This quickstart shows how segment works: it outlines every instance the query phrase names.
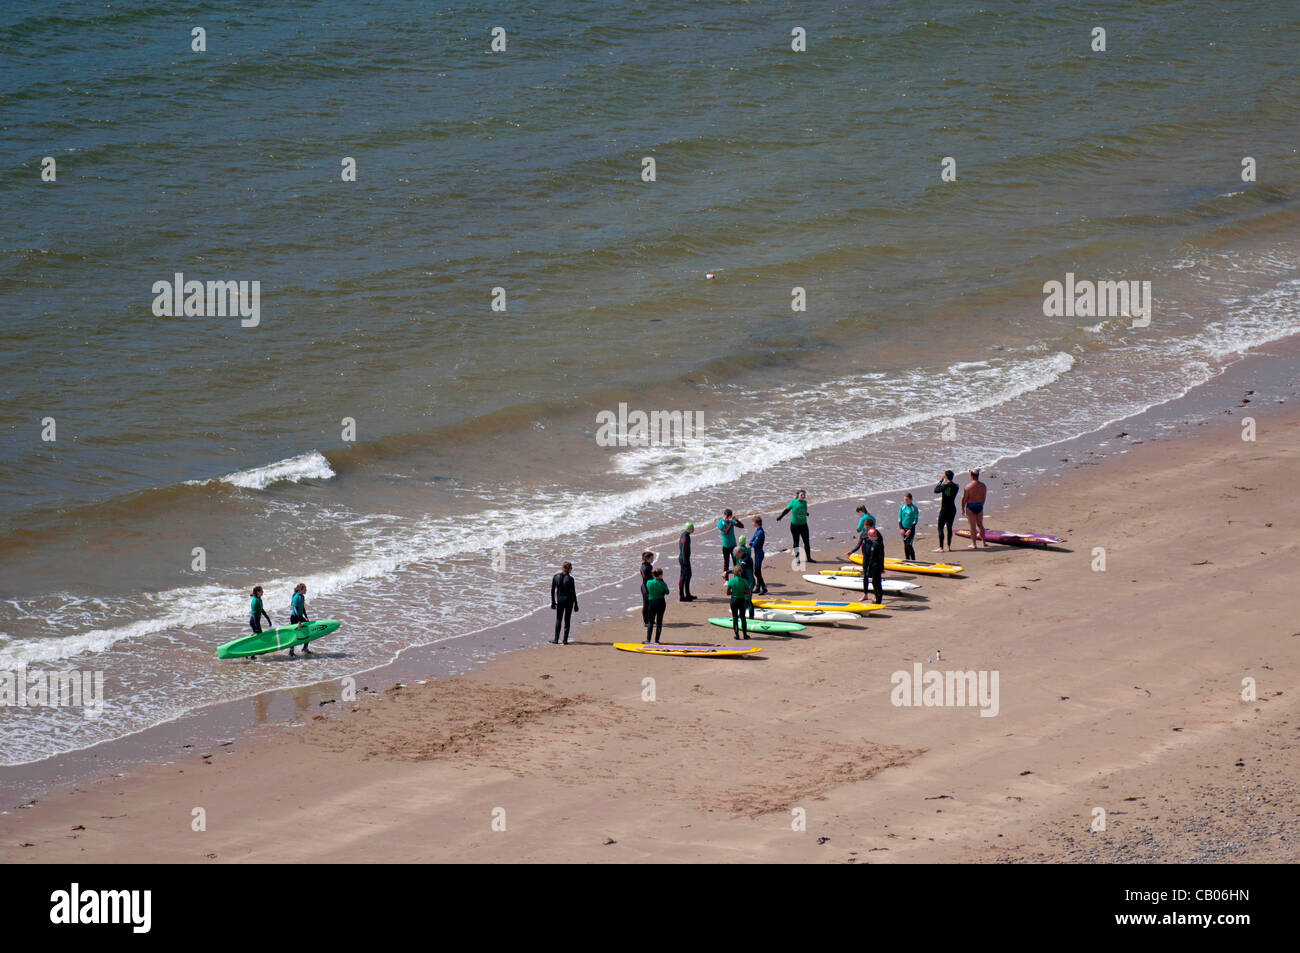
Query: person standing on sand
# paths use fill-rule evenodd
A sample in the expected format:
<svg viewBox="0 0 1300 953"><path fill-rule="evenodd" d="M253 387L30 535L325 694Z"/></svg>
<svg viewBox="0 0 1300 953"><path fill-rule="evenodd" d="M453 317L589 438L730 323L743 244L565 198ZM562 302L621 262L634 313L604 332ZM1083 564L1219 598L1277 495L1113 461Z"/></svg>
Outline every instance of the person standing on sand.
<svg viewBox="0 0 1300 953"><path fill-rule="evenodd" d="M643 551L641 564L639 572L640 576L641 593L643 598L643 607L642 611L643 625L650 625L649 596L647 586L648 581L652 578L654 568L653 564L654 554L650 551Z"/></svg>
<svg viewBox="0 0 1300 953"><path fill-rule="evenodd" d="M746 609L748 605L751 588L750 584L744 576L737 572L725 583L724 588L730 596L730 607L733 626L734 640L749 639L747 624Z"/></svg>
<svg viewBox="0 0 1300 953"><path fill-rule="evenodd" d="M563 624L563 644L569 644L569 633L572 613L578 611L575 583L571 575L572 563L565 561L560 572L553 576L551 587L551 608L557 611L553 644L560 644L561 624Z"/></svg>
<svg viewBox="0 0 1300 953"><path fill-rule="evenodd" d="M938 518L939 540L939 547L932 552L951 552L953 530L953 526L956 516L956 496L959 489L953 479L953 470L947 470L934 489L934 493L942 494ZM947 530L946 550L944 534L945 526Z"/></svg>
<svg viewBox="0 0 1300 953"><path fill-rule="evenodd" d="M861 540L869 522L875 524L875 517L869 511L865 505L860 505L855 509L859 516L859 520L856 529L856 534L859 541L858 545L861 546ZM865 558L865 550L862 552Z"/></svg>
<svg viewBox="0 0 1300 953"><path fill-rule="evenodd" d="M724 566L723 577L725 581L728 577L731 557L736 544L735 531L736 526L743 529L745 525L740 520L733 518L733 510L725 509L722 518L718 520L716 525L720 534L724 560Z"/></svg>
<svg viewBox="0 0 1300 953"><path fill-rule="evenodd" d="M899 508L899 521L900 533L903 540L906 560L915 561L914 542L916 534L916 528L919 518L919 512L913 501L911 492L905 494L903 505Z"/></svg>
<svg viewBox="0 0 1300 953"><path fill-rule="evenodd" d="M765 532L762 525L762 516L755 516L752 521L755 527L751 541L754 559L754 578L755 592L761 595L766 595L768 590L762 575L762 565L764 558Z"/></svg>
<svg viewBox="0 0 1300 953"><path fill-rule="evenodd" d="M844 557L848 560L854 552L861 550L863 573L863 592L864 600L869 599L869 586L874 586L876 605L882 602L883 589L882 578L884 558L884 543L882 534L876 529L874 519L868 517L858 545Z"/></svg>
<svg viewBox="0 0 1300 953"><path fill-rule="evenodd" d="M963 489L962 500L962 509L967 519L970 530L971 545L967 549L976 549L978 542L982 541L987 550L987 542L984 538L983 511L987 495L987 486L979 480L980 470L973 469L969 471L971 482Z"/></svg>
<svg viewBox="0 0 1300 953"><path fill-rule="evenodd" d="M692 575L691 560L691 535L694 529L694 522L688 522L679 538L679 601L686 602L695 601L696 597L690 594L690 583Z"/></svg>
<svg viewBox="0 0 1300 953"><path fill-rule="evenodd" d="M647 581L646 586L649 596L649 613L646 628L646 643L651 642L653 628L653 641L658 644L660 640L666 606L666 600L669 590L668 585L662 581L663 570L659 568L655 568L651 579Z"/></svg>
<svg viewBox="0 0 1300 953"><path fill-rule="evenodd" d="M793 550L797 553L800 540L802 539L807 563L813 563L810 550L809 531L807 521L808 507L805 490L799 489L795 496L777 517L778 522L789 512L791 516L791 529L793 541Z"/></svg>
<svg viewBox="0 0 1300 953"><path fill-rule="evenodd" d="M752 594L755 584L754 566L750 550L744 543L744 539L742 536L735 551L736 573L743 576L749 582L751 593L748 601L748 617L753 619L755 610L752 601Z"/></svg>

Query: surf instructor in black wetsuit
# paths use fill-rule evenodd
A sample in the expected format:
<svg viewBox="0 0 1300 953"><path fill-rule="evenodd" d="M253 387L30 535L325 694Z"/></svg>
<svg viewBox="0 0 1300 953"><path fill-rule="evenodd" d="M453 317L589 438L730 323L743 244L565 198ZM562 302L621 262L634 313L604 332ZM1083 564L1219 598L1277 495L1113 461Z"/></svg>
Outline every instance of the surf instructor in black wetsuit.
<svg viewBox="0 0 1300 953"><path fill-rule="evenodd" d="M882 579L884 560L884 539L876 527L874 518L868 516L862 521L858 544L844 557L848 559L856 552L861 551L862 557L863 600L870 599L870 590L874 588L875 603L881 604L883 584Z"/></svg>
<svg viewBox="0 0 1300 953"><path fill-rule="evenodd" d="M693 522L687 522L683 532L679 538L679 601L686 602L695 601L696 597L690 593L690 584L692 575L691 560L691 538L694 528Z"/></svg>
<svg viewBox="0 0 1300 953"><path fill-rule="evenodd" d="M940 508L938 517L939 545L933 552L951 552L953 531L953 525L957 514L956 497L961 488L953 480L953 470L947 470L938 484L934 489L934 493L941 494ZM944 533L946 526L947 532L946 544Z"/></svg>
<svg viewBox="0 0 1300 953"><path fill-rule="evenodd" d="M551 606L556 612L555 634L552 644L560 644L561 627L563 623L563 644L569 644L569 637L571 614L578 611L575 583L571 575L571 562L564 562L560 573L554 574L551 585Z"/></svg>

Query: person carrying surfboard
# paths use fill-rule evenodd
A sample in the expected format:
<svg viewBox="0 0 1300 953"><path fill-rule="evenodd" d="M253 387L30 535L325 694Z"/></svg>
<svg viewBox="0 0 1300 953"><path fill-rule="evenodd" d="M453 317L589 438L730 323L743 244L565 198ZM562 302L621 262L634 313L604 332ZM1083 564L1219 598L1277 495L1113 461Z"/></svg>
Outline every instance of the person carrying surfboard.
<svg viewBox="0 0 1300 953"><path fill-rule="evenodd" d="M791 516L791 529L793 541L793 549L796 553L802 538L807 563L815 562L811 556L808 525L807 520L808 509L805 490L799 489L794 497L777 517L778 522L789 512Z"/></svg>
<svg viewBox="0 0 1300 953"><path fill-rule="evenodd" d="M723 575L724 581L728 578L733 550L736 546L735 527L744 528L743 522L733 517L733 510L725 509L722 518L718 520L716 525L720 534L724 560L724 570Z"/></svg>
<svg viewBox="0 0 1300 953"><path fill-rule="evenodd" d="M306 585L301 582L295 585L290 607L290 624L301 628L308 624L309 620L306 613L305 601ZM303 643L302 647L304 655L312 654L307 644ZM289 657L296 657L294 647L290 645L289 652Z"/></svg>
<svg viewBox="0 0 1300 953"><path fill-rule="evenodd" d="M560 572L554 575L551 584L551 608L556 611L555 633L552 644L560 644L561 627L563 623L563 644L569 644L569 638L571 615L578 610L575 584L571 574L572 564L565 561Z"/></svg>
<svg viewBox="0 0 1300 953"><path fill-rule="evenodd" d="M916 557L914 547L917 523L919 519L919 512L913 501L912 493L905 493L904 504L900 507L898 516L900 531L903 540L906 560L915 561Z"/></svg>
<svg viewBox="0 0 1300 953"><path fill-rule="evenodd" d="M762 575L762 566L764 558L765 532L763 528L761 516L754 516L752 521L755 528L750 541L753 549L754 581L754 591L761 596L767 594L768 590Z"/></svg>
<svg viewBox="0 0 1300 953"><path fill-rule="evenodd" d="M938 516L939 546L932 552L951 552L953 528L957 510L955 501L959 489L953 478L953 470L946 470L944 475L934 489L934 493L941 494L940 508ZM945 545L945 526L947 530L947 539Z"/></svg>
<svg viewBox="0 0 1300 953"><path fill-rule="evenodd" d="M666 607L666 597L669 591L668 585L662 581L663 572L661 568L654 568L651 578L645 583L649 597L649 613L646 628L646 635L645 642L650 644L653 630L653 642L660 643L660 639Z"/></svg>
<svg viewBox="0 0 1300 953"><path fill-rule="evenodd" d="M964 488L961 501L963 512L967 519L970 532L971 544L968 549L978 549L978 542L983 542L984 548L988 548L988 541L984 538L983 511L987 495L987 486L979 480L980 470L973 469L968 472L972 480Z"/></svg>
<svg viewBox="0 0 1300 953"><path fill-rule="evenodd" d="M264 616L269 625L274 626L272 619L266 611L262 599L263 589L260 585L254 587L251 594L250 615L249 625L254 634L261 634L262 630L259 619Z"/></svg>
<svg viewBox="0 0 1300 953"><path fill-rule="evenodd" d="M730 597L730 605L734 639L749 639L746 612L752 587L744 575L737 572L732 574L723 587Z"/></svg>
<svg viewBox="0 0 1300 953"><path fill-rule="evenodd" d="M690 583L692 575L691 561L691 538L694 528L693 522L688 522L679 538L679 601L686 602L695 601L697 597L693 596L690 592Z"/></svg>

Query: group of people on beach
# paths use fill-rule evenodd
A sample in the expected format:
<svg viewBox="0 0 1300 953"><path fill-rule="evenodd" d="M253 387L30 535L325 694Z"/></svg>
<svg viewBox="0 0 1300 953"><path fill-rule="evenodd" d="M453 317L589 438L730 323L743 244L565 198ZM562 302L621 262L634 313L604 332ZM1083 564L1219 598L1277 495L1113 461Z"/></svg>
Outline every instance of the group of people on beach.
<svg viewBox="0 0 1300 953"><path fill-rule="evenodd" d="M723 590L729 598L734 639L749 640L748 620L755 618L754 596L769 593L761 571L765 557L766 534L761 516L751 516L752 536L736 534L747 527L728 507L715 524L721 542ZM979 478L979 469L972 469L967 486L960 488L948 469L932 491L940 497L938 524L940 546L934 552L950 552L960 490L960 507L968 522L972 549L984 544L983 508L987 498L987 487ZM845 560L861 552L864 600L873 595L877 604L883 600L884 538L877 520L864 505L857 506L857 545L844 556ZM639 571L645 643L659 643L670 588L663 578L663 570L654 566L655 553L645 550ZM569 644L571 616L578 608L571 563L567 561L551 581L551 608L556 611L554 644ZM806 491L800 488L775 520L780 521L789 513L793 551L798 565L816 562L811 554ZM678 540L678 594L680 602L691 602L699 598L691 593L693 522L687 522ZM916 561L914 543L920 513L909 491L898 511L898 526L906 561Z"/></svg>
<svg viewBox="0 0 1300 953"><path fill-rule="evenodd" d="M253 588L251 595L249 626L254 634L262 634L261 618L265 617L267 623L274 627L273 620L265 609L262 597L264 591L262 586L258 585ZM305 600L307 585L300 582L294 586L290 604L290 625L305 626L310 621L307 615ZM307 645L303 643L302 650L305 655L312 654ZM291 645L289 649L289 657L296 657L294 649Z"/></svg>

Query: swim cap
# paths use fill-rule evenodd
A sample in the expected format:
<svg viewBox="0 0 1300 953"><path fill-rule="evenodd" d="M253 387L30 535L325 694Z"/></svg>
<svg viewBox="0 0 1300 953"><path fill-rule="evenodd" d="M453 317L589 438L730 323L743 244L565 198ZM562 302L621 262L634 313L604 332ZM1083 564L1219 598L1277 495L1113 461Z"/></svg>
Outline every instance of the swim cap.
<svg viewBox="0 0 1300 953"><path fill-rule="evenodd" d="M743 534L738 537L738 547L744 547L746 544L746 538Z"/></svg>
<svg viewBox="0 0 1300 953"><path fill-rule="evenodd" d="M684 529L689 532L694 530L694 526L693 522L688 521Z"/></svg>

